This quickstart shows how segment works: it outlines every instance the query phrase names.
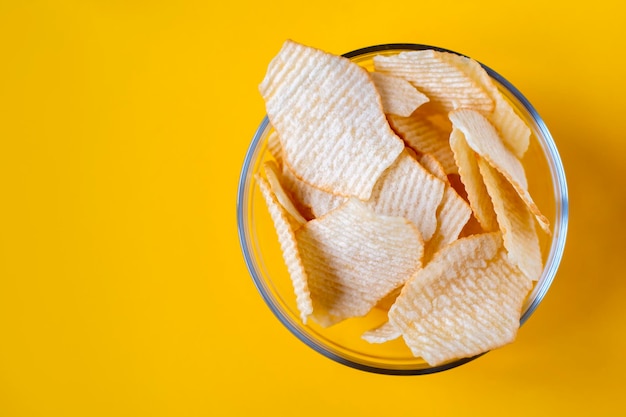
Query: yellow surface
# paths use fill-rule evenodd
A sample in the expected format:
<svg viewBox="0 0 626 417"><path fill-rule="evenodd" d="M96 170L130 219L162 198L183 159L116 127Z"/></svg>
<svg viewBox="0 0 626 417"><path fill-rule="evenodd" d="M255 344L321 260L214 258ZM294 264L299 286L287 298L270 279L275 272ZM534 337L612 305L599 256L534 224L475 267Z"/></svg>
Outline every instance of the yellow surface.
<svg viewBox="0 0 626 417"><path fill-rule="evenodd" d="M459 2L447 1L349 2L340 0L308 2L204 1L1 1L0 14L0 416L51 416L430 415L619 415L626 413L626 290L624 249L626 197L620 184L626 174L626 126L624 122L626 13L622 2ZM287 37L337 53L379 43L408 42L438 45L468 54L494 68L524 92L545 119L561 151L570 185L571 223L565 258L548 297L521 331L516 343L454 370L430 376L394 377L364 373L336 364L303 345L279 324L256 292L242 260L235 221L235 199L238 176L247 146L265 111L257 89L268 62Z"/></svg>

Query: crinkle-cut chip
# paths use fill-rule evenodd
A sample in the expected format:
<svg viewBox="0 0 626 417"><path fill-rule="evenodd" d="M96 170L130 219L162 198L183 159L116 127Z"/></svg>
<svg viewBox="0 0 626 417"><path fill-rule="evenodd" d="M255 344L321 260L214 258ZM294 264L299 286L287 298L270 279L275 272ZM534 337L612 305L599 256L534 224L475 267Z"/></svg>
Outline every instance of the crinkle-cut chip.
<svg viewBox="0 0 626 417"><path fill-rule="evenodd" d="M438 105L446 112L461 108L473 108L485 113L490 113L494 108L494 102L478 83L456 66L444 59L442 53L434 50L423 50L421 51L409 51L390 56L378 55L373 58L375 70L381 72L404 78L429 97L432 102Z"/></svg>
<svg viewBox="0 0 626 417"><path fill-rule="evenodd" d="M514 264L531 280L536 281L540 278L543 268L540 246L532 214L510 183L494 168L480 157L478 164L493 203L504 242L504 246L507 250L510 261Z"/></svg>
<svg viewBox="0 0 626 417"><path fill-rule="evenodd" d="M314 312L312 317L323 325L337 322L350 317L359 317L368 313L380 299L405 282L420 269L423 252L423 242L419 232L413 224L404 218L378 215L357 198L351 198L341 206L321 218L310 221L295 233L302 260L309 279L309 285Z"/></svg>
<svg viewBox="0 0 626 417"><path fill-rule="evenodd" d="M404 140L408 146L420 154L428 153L434 156L442 165L447 174L458 172L448 140L448 134L435 125L426 118L414 116L404 117L392 115L388 115L388 121L391 126Z"/></svg>
<svg viewBox="0 0 626 417"><path fill-rule="evenodd" d="M387 311L388 311L395 302L396 299L400 293L402 289L403 284L402 286L397 287L384 297L377 303L375 307L382 310Z"/></svg>
<svg viewBox="0 0 626 417"><path fill-rule="evenodd" d="M433 175L437 178L443 181L447 184L450 184L447 176L445 170L442 165L433 155L426 153L421 155L418 159L421 165L429 171Z"/></svg>
<svg viewBox="0 0 626 417"><path fill-rule="evenodd" d="M288 216L294 230L308 221L301 215L301 214L285 191L282 184L280 177L279 169L277 165L274 161L266 161L263 165L267 181L268 182L273 193L280 204Z"/></svg>
<svg viewBox="0 0 626 417"><path fill-rule="evenodd" d="M433 367L454 359L474 356L502 346L514 340L518 331L522 305L533 284L515 266L509 263L505 251L502 247L500 234L496 232L460 239L438 252L434 259L408 281L389 313L389 321L402 332L403 338L414 355L421 357Z"/></svg>
<svg viewBox="0 0 626 417"><path fill-rule="evenodd" d="M283 258L291 279L296 297L296 302L302 322L306 325L308 317L313 313L313 306L309 288L307 275L298 248L297 240L287 215L272 191L269 183L262 177L258 173L255 176L273 222L275 227L282 253Z"/></svg>
<svg viewBox="0 0 626 417"><path fill-rule="evenodd" d="M462 131L454 127L449 139L452 150L457 164L459 168L459 175L464 187L471 208L476 218L484 230L489 232L498 230L498 224L492 202L485 186L477 164L476 154L469 146Z"/></svg>
<svg viewBox="0 0 626 417"><path fill-rule="evenodd" d="M289 165L297 177L320 189L340 195L355 196L363 200L368 199L374 185L384 170L392 164L404 147L402 142L389 127L382 109L381 99L367 71L348 59L334 55L287 40L277 56L270 62L266 75L259 88L264 99L269 119L279 135L283 150L284 163Z"/></svg>
<svg viewBox="0 0 626 417"><path fill-rule="evenodd" d="M456 65L465 72L487 92L494 102L494 111L488 114L485 114L498 131L503 141L508 147L518 158L522 158L528 148L530 139L530 129L515 111L511 105L499 90L494 81L480 64L476 61L466 57L454 54L443 54L444 58Z"/></svg>
<svg viewBox="0 0 626 417"><path fill-rule="evenodd" d="M384 113L389 114L393 114L401 116L409 116L419 107L423 104L429 101L428 97L419 91L407 81L401 78L382 73L372 72L370 74L381 97L382 104Z"/></svg>
<svg viewBox="0 0 626 417"><path fill-rule="evenodd" d="M426 243L425 249L424 262L428 262L432 257L436 253L444 247L457 239L471 217L472 211L468 204L449 184L445 189L442 201L437 212L437 228L435 233L431 239Z"/></svg>
<svg viewBox="0 0 626 417"><path fill-rule="evenodd" d="M279 166L282 166L282 146L279 139L278 134L274 129L268 136L267 143L267 148L270 154L274 159Z"/></svg>
<svg viewBox="0 0 626 417"><path fill-rule="evenodd" d="M288 166L283 166L283 175L286 189L293 195L299 206L301 211L306 213L310 213L309 218L320 217L347 201L347 197L336 195L316 188L297 178Z"/></svg>
<svg viewBox="0 0 626 417"><path fill-rule="evenodd" d="M551 233L548 219L542 214L530 195L524 169L521 163L513 153L506 148L496 130L486 118L476 111L470 110L458 110L450 113L449 117L455 127L462 131L469 146L502 174L513 186L535 216L539 224L546 233Z"/></svg>
<svg viewBox="0 0 626 417"><path fill-rule="evenodd" d="M370 343L384 343L388 341L395 340L401 336L401 331L388 321L380 326L374 329L365 332L362 336L362 338Z"/></svg>
<svg viewBox="0 0 626 417"><path fill-rule="evenodd" d="M432 175L405 151L398 158L382 175L374 188L370 199L366 202L375 212L384 215L405 217L417 226L424 240L430 239L435 232L437 225L437 209L443 197L445 183Z"/></svg>

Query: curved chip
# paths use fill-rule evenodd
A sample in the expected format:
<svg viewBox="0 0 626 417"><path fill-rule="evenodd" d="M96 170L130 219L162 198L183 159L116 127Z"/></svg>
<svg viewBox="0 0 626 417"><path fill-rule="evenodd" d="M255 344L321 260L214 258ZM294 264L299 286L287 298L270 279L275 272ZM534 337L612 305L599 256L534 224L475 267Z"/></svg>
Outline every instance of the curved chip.
<svg viewBox="0 0 626 417"><path fill-rule="evenodd" d="M435 258L406 283L402 292L389 312L389 321L400 331L406 343L414 355L421 357L433 367L451 360L466 357L471 357L512 342L516 337L523 302L531 287L531 282L514 266L508 262L505 250L501 246L500 233L490 233L460 239L439 252Z"/></svg>
<svg viewBox="0 0 626 417"><path fill-rule="evenodd" d="M290 166L297 177L318 188L336 194L357 197L364 200L369 198L373 187L382 172L393 163L404 147L402 142L389 127L382 109L381 99L367 71L348 59L334 55L287 40L277 56L270 62L266 75L259 88L265 102L269 119L278 133L282 145L284 162Z"/></svg>
<svg viewBox="0 0 626 417"><path fill-rule="evenodd" d="M512 186L500 173L483 159L479 158L478 165L494 207L498 223L503 236L504 245L508 252L510 260L531 280L536 281L540 278L543 268L539 241L533 219L533 215Z"/></svg>
<svg viewBox="0 0 626 417"><path fill-rule="evenodd" d="M297 178L288 166L283 165L283 176L286 188L294 198L301 211L312 213L309 218L320 217L328 212L344 203L349 198L342 196L336 195L319 189Z"/></svg>
<svg viewBox="0 0 626 417"><path fill-rule="evenodd" d="M392 322L387 321L380 326L374 329L368 331L363 334L362 338L370 343L384 343L388 341L395 340L401 336L401 331L391 323Z"/></svg>
<svg viewBox="0 0 626 417"><path fill-rule="evenodd" d="M464 186L467 197L475 217L481 225L482 229L488 232L497 231L498 225L492 202L485 186L477 164L476 155L466 142L463 132L457 128L453 128L449 141L457 164L459 168L459 177Z"/></svg>
<svg viewBox="0 0 626 417"><path fill-rule="evenodd" d="M306 324L308 318L313 312L313 306L309 289L307 274L299 254L297 241L288 216L272 191L269 183L257 173L255 176L275 227L282 253L283 258L288 270L293 286L296 297L296 302L302 322Z"/></svg>
<svg viewBox="0 0 626 417"><path fill-rule="evenodd" d="M437 212L437 228L434 235L426 244L424 259L427 263L432 257L432 256L444 247L457 239L469 220L472 212L470 207L466 201L450 186L446 186L441 204Z"/></svg>
<svg viewBox="0 0 626 417"><path fill-rule="evenodd" d="M429 97L432 102L439 105L445 112L461 108L473 108L485 113L493 112L494 102L484 89L464 71L442 57L444 53L432 50L402 52L396 55L386 56L380 55L373 57L375 70L381 72L404 78Z"/></svg>
<svg viewBox="0 0 626 417"><path fill-rule="evenodd" d="M384 215L405 217L417 226L424 240L430 239L435 232L437 225L437 209L442 201L445 184L430 173L405 151L398 158L383 174L373 189L371 198L366 202L375 212Z"/></svg>
<svg viewBox="0 0 626 417"><path fill-rule="evenodd" d="M512 185L535 216L539 224L546 233L550 233L550 225L548 219L542 214L530 195L524 169L521 163L513 153L506 148L496 130L486 118L476 111L470 110L458 110L450 113L449 117L455 127L462 131L469 146L502 174Z"/></svg>
<svg viewBox="0 0 626 417"><path fill-rule="evenodd" d="M408 117L403 117L392 115L388 115L388 121L391 126L406 143L408 147L421 154L431 154L440 162L447 174L456 173L457 169L451 149L448 140L449 134L444 130L432 122L427 118L420 115L415 115Z"/></svg>
<svg viewBox="0 0 626 417"><path fill-rule="evenodd" d="M279 176L279 169L277 165L274 161L266 161L263 165L267 181L274 195L288 216L294 230L308 221L301 215L301 214L285 191Z"/></svg>
<svg viewBox="0 0 626 417"><path fill-rule="evenodd" d="M404 218L378 215L357 199L351 198L346 203L319 219L312 220L297 231L296 236L302 260L309 279L308 281L314 308L313 317L322 325L335 323L347 318L363 316L369 312L380 299L405 282L420 269L423 252L423 242L417 228Z"/></svg>
<svg viewBox="0 0 626 417"><path fill-rule="evenodd" d="M427 169L431 174L448 184L450 184L446 173L441 163L431 154L426 153L417 158L417 159L423 167Z"/></svg>
<svg viewBox="0 0 626 417"><path fill-rule="evenodd" d="M466 72L472 79L484 89L494 102L494 108L493 112L485 114L497 129L504 142L508 147L518 158L522 158L528 148L530 140L530 129L522 119L517 115L512 106L506 99L497 87L492 79L481 65L476 61L466 57L454 54L442 54L443 58L449 62L456 65L462 70Z"/></svg>
<svg viewBox="0 0 626 417"><path fill-rule="evenodd" d="M382 73L372 72L370 74L381 97L384 114L393 114L401 116L409 116L419 107L423 104L429 101L428 97L419 91L407 81L401 78Z"/></svg>

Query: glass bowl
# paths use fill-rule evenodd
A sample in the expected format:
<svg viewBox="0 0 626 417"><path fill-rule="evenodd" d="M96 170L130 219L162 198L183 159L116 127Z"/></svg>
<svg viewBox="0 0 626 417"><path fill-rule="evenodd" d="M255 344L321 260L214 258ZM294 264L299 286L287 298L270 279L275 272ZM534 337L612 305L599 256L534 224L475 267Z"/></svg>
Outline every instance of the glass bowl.
<svg viewBox="0 0 626 417"><path fill-rule="evenodd" d="M251 276L259 292L273 313L288 330L314 350L339 363L361 370L378 373L398 375L411 375L426 374L450 369L468 362L478 357L460 359L438 366L431 366L421 359L413 357L401 338L382 344L371 344L361 339L362 333L381 324L386 321L386 312L375 308L365 317L348 320L328 328L323 328L310 321L306 326L300 320L290 279L281 254L279 244L269 214L254 178L263 162L271 158L267 149L267 137L272 128L265 116L253 137L245 158L240 177L237 199L237 218L240 242L244 258ZM531 316L546 294L554 278L563 254L567 231L568 217L567 185L562 163L552 136L541 118L530 103L515 87L494 71L483 65L501 91L531 128L531 144L522 162L526 168L530 193L552 224L552 235L539 233L545 268L540 278L528 296L522 309L521 325ZM433 49L446 52L455 52L438 47L416 44L385 44L360 49L343 55L369 70L373 68L372 57L378 54L390 55L409 50Z"/></svg>

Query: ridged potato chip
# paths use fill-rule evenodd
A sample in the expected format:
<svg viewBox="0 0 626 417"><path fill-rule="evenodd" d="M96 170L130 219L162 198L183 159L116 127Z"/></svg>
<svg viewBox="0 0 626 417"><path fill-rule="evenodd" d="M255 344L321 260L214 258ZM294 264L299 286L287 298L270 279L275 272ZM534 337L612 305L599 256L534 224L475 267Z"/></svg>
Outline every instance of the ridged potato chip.
<svg viewBox="0 0 626 417"><path fill-rule="evenodd" d="M504 176L483 159L479 158L478 165L488 191L493 203L500 229L502 233L505 247L508 251L509 258L529 279L536 281L540 278L543 268L539 241L536 231L532 213L509 182L504 177Z"/></svg>
<svg viewBox="0 0 626 417"><path fill-rule="evenodd" d="M283 177L285 181L285 187L291 194L294 197L295 203L303 213L310 213L308 216L309 219L322 216L328 212L344 203L348 198L321 190L309 184L302 180L298 179L288 166L283 166Z"/></svg>
<svg viewBox="0 0 626 417"><path fill-rule="evenodd" d="M457 169L451 149L448 140L449 134L433 123L428 118L417 116L402 117L393 115L388 115L388 119L389 123L392 127L405 142L408 146L419 154L430 154L436 158L441 164L447 174L456 173Z"/></svg>
<svg viewBox="0 0 626 417"><path fill-rule="evenodd" d="M418 89L429 97L432 102L438 105L446 112L461 108L469 108L476 109L482 112L489 113L494 110L494 103L488 93L465 72L443 58L443 53L433 50L423 50L402 52L396 55L388 56L379 55L374 57L374 66L376 71L386 73L406 79Z"/></svg>
<svg viewBox="0 0 626 417"><path fill-rule="evenodd" d="M294 205L291 199L284 190L280 176L278 165L273 161L267 161L263 164L267 181L274 195L288 216L293 229L295 230L308 221L301 215L299 211Z"/></svg>
<svg viewBox="0 0 626 417"><path fill-rule="evenodd" d="M437 229L437 210L443 197L445 183L432 175L406 152L402 152L394 164L383 173L373 189L371 198L366 203L377 213L392 216L400 216L408 219L416 225L424 240L430 239Z"/></svg>
<svg viewBox="0 0 626 417"><path fill-rule="evenodd" d="M502 346L513 341L517 333L523 302L531 287L531 282L516 267L509 263L499 233L489 233L461 239L443 249L421 270L405 284L402 292L389 312L389 322L401 332L403 338L415 356L420 356L433 367L451 360L466 357L471 357Z"/></svg>
<svg viewBox="0 0 626 417"><path fill-rule="evenodd" d="M403 218L378 215L359 200L353 198L321 218L310 221L295 233L304 267L307 273L309 287L313 304L313 317L322 325L332 324L347 318L363 316L369 312L377 302L406 281L421 268L421 261L423 253L423 241L417 228L410 222Z"/></svg>
<svg viewBox="0 0 626 417"><path fill-rule="evenodd" d="M302 322L306 324L308 318L313 312L313 306L309 288L307 275L299 253L298 246L292 225L287 214L272 191L270 185L264 178L257 174L255 177L265 201L275 227L282 253L283 258L291 279L296 297L296 302Z"/></svg>
<svg viewBox="0 0 626 417"><path fill-rule="evenodd" d="M457 128L453 128L450 138L450 145L453 152L455 160L458 166L460 179L463 184L471 208L475 217L486 232L497 231L498 227L495 213L491 199L488 193L479 170L475 153L469 146L466 141L463 132Z"/></svg>
<svg viewBox="0 0 626 417"><path fill-rule="evenodd" d="M320 189L336 194L357 197L364 200L369 198L373 187L382 172L393 163L404 147L402 142L389 127L382 109L381 99L367 71L348 59L334 55L287 40L278 54L270 63L265 77L259 88L265 101L268 117L278 133L282 146L284 163L290 165L295 176Z"/></svg>
<svg viewBox="0 0 626 417"><path fill-rule="evenodd" d="M523 120L519 117L510 104L498 89L493 80L479 63L469 58L450 53L445 53L441 56L449 62L456 65L470 76L491 98L494 103L494 111L484 114L497 129L503 141L507 146L518 158L522 158L528 148L530 139L530 130Z"/></svg>
<svg viewBox="0 0 626 417"><path fill-rule="evenodd" d="M445 188L442 201L437 211L437 228L431 239L426 243L424 259L427 263L432 257L432 256L444 247L458 239L461 232L469 220L471 215L471 209L467 202L449 185Z"/></svg>
<svg viewBox="0 0 626 417"><path fill-rule="evenodd" d="M429 101L428 97L420 92L407 81L401 78L382 73L372 72L370 74L381 97L383 109L384 113L402 116L409 116L419 107L423 104Z"/></svg>
<svg viewBox="0 0 626 417"><path fill-rule="evenodd" d="M545 232L550 234L550 227L548 219L542 214L530 195L524 169L520 161L504 144L497 131L485 117L473 110L459 110L450 112L449 117L455 127L462 131L469 146L479 155L500 172L508 180L528 206Z"/></svg>

